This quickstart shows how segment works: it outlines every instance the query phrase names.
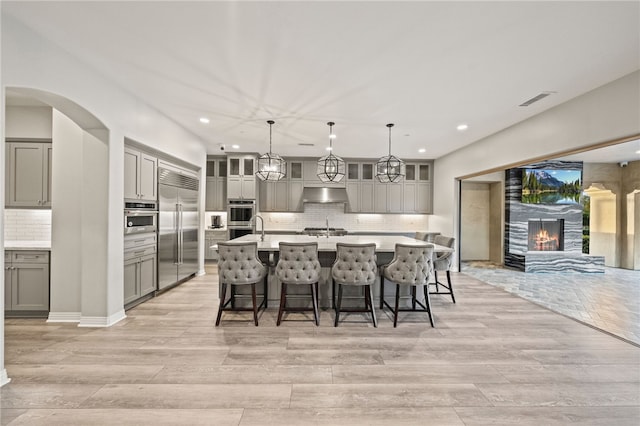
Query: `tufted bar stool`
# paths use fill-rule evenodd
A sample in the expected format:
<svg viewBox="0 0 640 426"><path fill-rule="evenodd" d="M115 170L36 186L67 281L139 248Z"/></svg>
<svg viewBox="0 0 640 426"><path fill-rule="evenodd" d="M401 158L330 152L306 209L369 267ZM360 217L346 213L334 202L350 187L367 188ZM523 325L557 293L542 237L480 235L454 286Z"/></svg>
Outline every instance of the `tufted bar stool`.
<svg viewBox="0 0 640 426"><path fill-rule="evenodd" d="M431 326L434 327L434 321L432 316L428 285L431 272L433 270L432 257L434 249L434 245L425 243L420 245L396 244L394 257L392 261L384 267L381 279L381 296L380 294L381 307L386 306L394 313L394 327L397 326L398 311L424 311L428 313ZM412 309L399 309L400 290L400 286L411 286ZM393 307L384 300L384 285L386 279L396 284L395 303L395 307ZM425 300L424 304L417 299L416 290L420 285L423 288ZM422 309L416 309L416 305L420 305Z"/></svg>
<svg viewBox="0 0 640 426"><path fill-rule="evenodd" d="M376 248L376 244L354 244L336 243L336 259L332 267L331 273L334 284L338 286L337 303L334 302L335 308L335 325L337 328L339 321L339 317L341 310L345 312L368 312L371 314L374 327L377 327L377 321L373 304L372 286L375 282L377 269L375 252ZM349 286L357 286L364 287L365 309L352 308L348 309L342 309L342 294L344 285Z"/></svg>
<svg viewBox="0 0 640 426"><path fill-rule="evenodd" d="M240 243L236 242L219 242L218 247L219 255L218 268L219 280L221 288L220 304L216 321L216 327L220 324L222 313L224 311L253 311L254 323L258 327L258 310L263 307L267 308L267 268L258 258L257 242ZM236 295L234 287L234 286L251 285L252 308L239 308L235 307L235 298L241 295ZM264 281L263 299L259 307L257 306L256 283ZM228 300L225 301L228 284L231 286L231 294ZM230 303L231 307L227 307Z"/></svg>
<svg viewBox="0 0 640 426"><path fill-rule="evenodd" d="M309 285L311 290L311 294L315 324L319 326L318 301L318 284L321 267L318 257L318 246L317 242L307 243L293 243L279 242L279 258L276 268L276 275L281 283L281 296L277 324L279 327L284 312L299 312L308 311L311 309L297 308L286 308L287 296L287 285Z"/></svg>
<svg viewBox="0 0 640 426"><path fill-rule="evenodd" d="M453 303L455 303L455 299L450 273L453 256L453 252L442 253L434 259L434 271L435 283L430 283L435 286L436 291L430 294L436 294L451 295ZM453 248L455 244L455 238L437 235L434 240L435 244ZM438 271L446 271L447 282L448 286L438 280ZM443 287L446 291L441 292L439 288Z"/></svg>

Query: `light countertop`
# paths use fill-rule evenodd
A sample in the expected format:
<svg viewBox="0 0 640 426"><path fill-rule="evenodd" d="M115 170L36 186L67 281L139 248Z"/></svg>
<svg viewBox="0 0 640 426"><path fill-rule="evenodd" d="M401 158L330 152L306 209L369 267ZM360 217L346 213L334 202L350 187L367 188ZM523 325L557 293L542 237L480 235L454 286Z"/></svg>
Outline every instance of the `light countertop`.
<svg viewBox="0 0 640 426"><path fill-rule="evenodd" d="M239 242L249 242L256 241L258 244L258 250L272 252L279 251L279 242L318 242L318 251L324 251L335 252L337 242L357 244L376 243L376 252L394 252L396 243L419 245L426 242L403 236L377 235L351 235L341 236L319 237L303 235L265 235L264 241L260 241L260 233L247 235L231 240ZM448 247L434 244L436 252L442 253L455 251Z"/></svg>
<svg viewBox="0 0 640 426"><path fill-rule="evenodd" d="M51 241L39 241L17 240L12 240L10 241L4 241L4 249L16 251L17 250L51 250Z"/></svg>

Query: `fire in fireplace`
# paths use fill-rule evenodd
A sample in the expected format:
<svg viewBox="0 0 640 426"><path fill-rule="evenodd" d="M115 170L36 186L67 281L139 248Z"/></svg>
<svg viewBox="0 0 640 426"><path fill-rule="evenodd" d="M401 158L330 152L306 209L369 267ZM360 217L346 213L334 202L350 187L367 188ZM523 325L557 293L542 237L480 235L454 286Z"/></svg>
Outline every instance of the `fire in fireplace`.
<svg viewBox="0 0 640 426"><path fill-rule="evenodd" d="M563 251L563 236L564 220L562 219L544 220L540 219L529 220L528 225L528 251Z"/></svg>

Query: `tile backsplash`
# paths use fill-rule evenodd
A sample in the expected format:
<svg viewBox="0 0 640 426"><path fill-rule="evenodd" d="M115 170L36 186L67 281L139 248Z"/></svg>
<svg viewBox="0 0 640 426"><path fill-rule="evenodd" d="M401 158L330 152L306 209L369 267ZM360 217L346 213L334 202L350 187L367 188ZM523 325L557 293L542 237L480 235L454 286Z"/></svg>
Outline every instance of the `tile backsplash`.
<svg viewBox="0 0 640 426"><path fill-rule="evenodd" d="M403 232L424 231L428 230L428 215L420 214L345 214L343 204L307 204L303 213L275 213L261 212L260 214L265 220L265 229L278 230L301 230L306 227L324 227L328 217L330 227L344 228L348 231L396 231Z"/></svg>
<svg viewBox="0 0 640 426"><path fill-rule="evenodd" d="M12 209L4 209L4 241L51 241L51 210Z"/></svg>

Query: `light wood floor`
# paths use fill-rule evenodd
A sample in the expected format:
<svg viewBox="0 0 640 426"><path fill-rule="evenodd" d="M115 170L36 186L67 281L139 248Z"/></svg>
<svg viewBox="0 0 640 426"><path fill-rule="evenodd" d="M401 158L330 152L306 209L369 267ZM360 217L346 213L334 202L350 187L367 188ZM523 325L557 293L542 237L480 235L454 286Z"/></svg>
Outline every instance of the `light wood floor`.
<svg viewBox="0 0 640 426"><path fill-rule="evenodd" d="M290 315L281 327L276 327L274 308L261 315L259 328L253 326L246 315L224 314L222 327L213 327L218 304L216 268L208 265L208 273L127 312L128 319L108 329L79 328L74 325L47 324L42 320L6 320L6 367L12 382L1 389L2 424L23 425L263 425L316 424L339 425L640 425L640 352L639 348L462 274L454 274L458 304L438 295L432 298L437 328L431 329L424 314L404 314L395 330L387 313L378 310L379 328L374 329L365 315L351 313L338 328L333 328L333 312L323 311L319 328L302 316Z"/></svg>

